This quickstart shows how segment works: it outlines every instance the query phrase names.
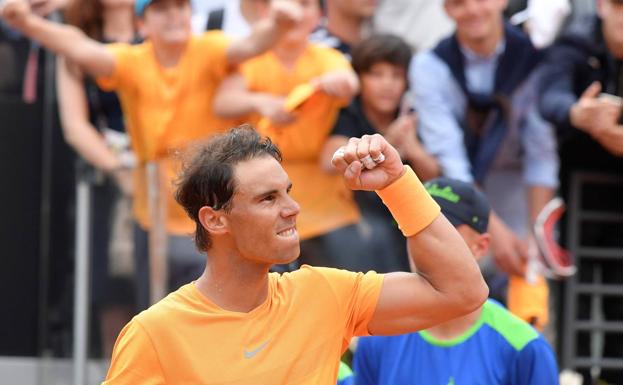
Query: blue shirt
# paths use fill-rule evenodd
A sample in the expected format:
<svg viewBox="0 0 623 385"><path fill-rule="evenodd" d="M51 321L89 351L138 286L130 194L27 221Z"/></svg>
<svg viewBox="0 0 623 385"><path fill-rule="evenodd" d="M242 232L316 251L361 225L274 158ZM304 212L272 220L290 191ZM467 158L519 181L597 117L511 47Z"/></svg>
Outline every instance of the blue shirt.
<svg viewBox="0 0 623 385"><path fill-rule="evenodd" d="M445 63L431 51L424 51L416 56L412 63L409 74L411 88L414 92L414 106L418 113L420 124L418 131L427 150L438 159L444 175L456 179L472 182L471 166L464 146L463 133L459 122L463 121L466 107L466 97ZM512 98L513 107L508 136L493 167L494 170L515 169L522 169L523 179L526 184L553 187L557 187L558 177L558 163L554 133L549 125L538 113L537 102L537 76L531 76ZM498 60L504 48L502 42L489 57L479 56L465 48L461 49L465 59L465 75L468 88L475 92L492 92Z"/></svg>
<svg viewBox="0 0 623 385"><path fill-rule="evenodd" d="M557 364L550 346L531 326L513 315L496 302L489 300L484 305L479 320L461 336L447 341L437 340L425 331L405 335L386 337L366 337L360 338L354 359L355 385L387 384L392 385L559 385Z"/></svg>
<svg viewBox="0 0 623 385"><path fill-rule="evenodd" d="M537 84L540 75L538 69L516 89L511 99L512 106L506 136L499 148L482 186L493 209L518 236L525 237L529 226L528 214L529 210L526 189L531 186L557 187L559 165L555 134L553 129L538 112L538 94ZM430 50L416 55L409 70L410 86L414 93L414 105L419 117L418 133L426 150L437 159L443 175L470 183L474 180L461 126L466 112L467 98L445 62ZM472 91L484 93L493 91L494 78L499 58L505 46L502 42L491 56L482 57L463 47L462 51L465 61L465 75L467 87Z"/></svg>

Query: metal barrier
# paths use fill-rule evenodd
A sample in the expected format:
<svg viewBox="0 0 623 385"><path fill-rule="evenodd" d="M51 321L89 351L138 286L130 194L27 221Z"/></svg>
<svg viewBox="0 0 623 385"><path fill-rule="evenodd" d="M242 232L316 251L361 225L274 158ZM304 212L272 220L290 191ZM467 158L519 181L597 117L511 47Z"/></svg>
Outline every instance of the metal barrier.
<svg viewBox="0 0 623 385"><path fill-rule="evenodd" d="M619 262L623 270L623 248L606 245L588 245L583 243L583 224L590 222L595 225L606 224L613 226L623 226L623 213L609 212L586 207L583 192L589 185L612 186L623 186L623 177L616 175L604 175L584 173L576 173L571 177L570 196L568 201L567 240L569 250L575 255L577 265L579 269L590 264L591 268L590 274L577 274L569 278L566 284L564 299L561 367L589 371L594 382L598 379L603 369L623 371L623 357L613 358L603 358L606 333L623 333L623 321L606 320L604 316L603 300L605 296L623 298L623 284L604 283L604 262ZM588 333L590 337L590 357L580 355L578 351L578 340L580 333ZM589 319L579 319L578 310L581 296L589 296L590 302Z"/></svg>

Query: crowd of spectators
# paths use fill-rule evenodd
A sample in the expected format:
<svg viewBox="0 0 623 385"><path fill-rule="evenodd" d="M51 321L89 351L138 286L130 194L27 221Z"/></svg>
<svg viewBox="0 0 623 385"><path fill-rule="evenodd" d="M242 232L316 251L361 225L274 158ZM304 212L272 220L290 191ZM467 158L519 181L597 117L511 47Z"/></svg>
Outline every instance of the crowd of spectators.
<svg viewBox="0 0 623 385"><path fill-rule="evenodd" d="M515 295L527 296L513 311L542 330L549 322L548 286L542 276L527 278L534 242L532 228L539 212L557 194L568 200L571 177L584 171L621 175L623 166L623 0L596 0L596 13L566 19L571 9L568 1L509 2L505 0L368 1L364 0L268 0L192 1L182 0L76 0L38 5L21 0L6 0L0 15L0 33L4 36L23 34L58 54L57 77L60 118L66 140L88 164L101 171L105 181L96 186L93 220L93 280L95 300L103 325L104 354L109 356L117 332L132 314L149 306L149 232L154 228L149 211L149 186L145 165L159 163L167 202L161 204L166 215L167 251L171 266L170 290L200 275L205 257L196 251L188 235L195 228L173 199L172 188L180 161L176 154L192 148L192 144L240 123L249 122L279 145L283 153L283 165L293 183L292 196L302 205L297 227L302 241L300 263L367 271L385 272L409 269L406 248L392 217L374 194L347 191L331 166L331 155L351 137L379 133L397 148L405 163L411 165L422 181L444 175L477 186L491 202L491 253L481 264L494 297L502 302ZM621 199L598 195L589 197L621 213ZM592 235L596 242L621 242L620 230ZM42 16L59 7L68 25L47 22ZM517 4L528 9L510 21L505 12ZM623 313L621 303L611 303L608 316L616 317ZM124 235L130 247L114 247ZM296 269L299 265L275 266L278 271ZM1 45L0 63L10 63ZM621 267L607 273L620 277ZM131 302L127 292L136 292Z"/></svg>

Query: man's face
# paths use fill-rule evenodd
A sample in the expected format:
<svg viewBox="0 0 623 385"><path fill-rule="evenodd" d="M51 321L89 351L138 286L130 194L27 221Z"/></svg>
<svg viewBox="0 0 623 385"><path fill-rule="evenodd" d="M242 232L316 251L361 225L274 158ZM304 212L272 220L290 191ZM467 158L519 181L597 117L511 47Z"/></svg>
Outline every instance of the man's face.
<svg viewBox="0 0 623 385"><path fill-rule="evenodd" d="M300 207L289 195L291 183L286 173L278 161L269 156L265 156L238 163L234 168L234 175L236 182L236 190L232 199L230 212L225 215L228 232L239 254L244 258L258 263L275 264L289 263L297 258L300 252L299 238L295 226Z"/></svg>
<svg viewBox="0 0 623 385"><path fill-rule="evenodd" d="M502 13L507 5L507 0L445 0L445 8L448 15L456 24L457 32L460 37L468 41L479 41L488 38L498 30L502 22Z"/></svg>
<svg viewBox="0 0 623 385"><path fill-rule="evenodd" d="M616 52L612 52L620 59L623 59L623 1L609 0L598 1L598 13L602 20L602 27L605 39L610 50L614 50Z"/></svg>
<svg viewBox="0 0 623 385"><path fill-rule="evenodd" d="M365 19L370 18L373 16L378 4L378 0L328 0L333 7L332 8L347 16L360 18Z"/></svg>
<svg viewBox="0 0 623 385"><path fill-rule="evenodd" d="M372 65L369 70L361 74L360 78L361 82L361 98L363 103L366 108L370 108L379 113L388 114L394 114L399 109L403 94L406 90L406 69L387 62L379 62Z"/></svg>
<svg viewBox="0 0 623 385"><path fill-rule="evenodd" d="M303 12L300 22L284 36L283 41L290 43L298 43L307 41L311 32L318 26L320 20L321 12L318 0L288 0L290 1L294 1L300 4Z"/></svg>
<svg viewBox="0 0 623 385"><path fill-rule="evenodd" d="M157 42L167 44L183 44L191 37L191 8L189 0L154 0L145 10L141 25L143 33L145 37Z"/></svg>

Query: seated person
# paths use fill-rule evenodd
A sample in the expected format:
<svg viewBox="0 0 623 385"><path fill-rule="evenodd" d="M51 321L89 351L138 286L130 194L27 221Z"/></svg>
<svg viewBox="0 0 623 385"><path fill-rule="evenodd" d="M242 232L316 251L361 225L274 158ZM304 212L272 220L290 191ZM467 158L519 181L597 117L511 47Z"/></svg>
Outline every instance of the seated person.
<svg viewBox="0 0 623 385"><path fill-rule="evenodd" d="M411 166L419 177L424 180L437 176L439 172L436 160L424 150L417 137L415 114L401 111L401 105L407 90L407 72L412 54L408 45L401 38L391 35L377 35L366 39L353 50L352 64L360 80L361 92L348 107L342 109L331 134L324 147L320 165L329 173L336 172L331 163L332 154L340 147L346 145L348 138L381 133L400 153L403 161ZM362 215L362 242L366 245L365 253L359 256L360 271L371 269L382 272L408 269L406 251L403 242L399 241L401 235L391 219L391 215L375 194L362 191L355 191L354 196ZM379 259L377 255L385 255L384 259Z"/></svg>
<svg viewBox="0 0 623 385"><path fill-rule="evenodd" d="M397 336L379 337L364 337L359 340L354 359L355 384L413 384L466 385L486 384L491 385L538 385L554 385L559 383L557 364L551 348L542 336L530 325L512 314L495 301L489 300L474 312L420 332ZM490 207L485 195L469 184L447 178L438 178L427 183L427 190L441 207L444 214L462 236L476 259L480 259L487 254L490 238L487 229L490 212Z"/></svg>
<svg viewBox="0 0 623 385"><path fill-rule="evenodd" d="M224 80L215 99L214 110L223 118L237 118L256 125L262 134L268 136L279 145L283 152L283 165L292 179L294 187L291 194L301 204L302 210L297 226L302 243L301 263L357 270L357 257L363 253L355 223L359 222L359 214L350 191L346 190L338 175L326 174L318 165L323 146L331 131L341 107L347 105L358 89L358 80L349 63L338 51L308 42L309 35L318 23L320 15L320 6L317 0L297 0L303 10L302 21L281 39L272 50L241 65L240 72ZM302 85L307 85L316 90L294 113L286 109L286 96Z"/></svg>

